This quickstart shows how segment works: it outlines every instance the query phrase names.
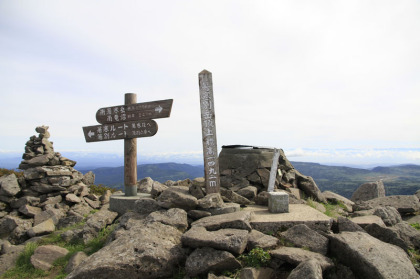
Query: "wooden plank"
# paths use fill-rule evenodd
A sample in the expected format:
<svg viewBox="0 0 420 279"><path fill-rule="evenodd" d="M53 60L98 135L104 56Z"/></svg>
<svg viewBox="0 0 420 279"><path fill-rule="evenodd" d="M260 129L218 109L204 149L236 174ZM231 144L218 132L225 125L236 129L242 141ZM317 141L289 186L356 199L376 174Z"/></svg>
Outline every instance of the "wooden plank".
<svg viewBox="0 0 420 279"><path fill-rule="evenodd" d="M272 165L271 167L269 180L267 192L273 192L274 190L275 182L277 174L278 163L280 154L280 150L275 148L274 151Z"/></svg>
<svg viewBox="0 0 420 279"><path fill-rule="evenodd" d="M130 138L128 139L124 139L124 178L125 196L137 196L137 138ZM125 93L125 105L129 106L137 102L137 95L133 93ZM137 123L131 126L137 128ZM134 131L130 131L134 134L137 133ZM141 123L146 125L149 123ZM123 124L124 128L125 126L124 122ZM138 126L143 126L142 124ZM156 130L157 132L157 125Z"/></svg>
<svg viewBox="0 0 420 279"><path fill-rule="evenodd" d="M123 122L127 121L144 120L170 117L173 101L173 99L168 99L166 100L162 100L150 102L139 103L109 107L101 108L97 111L96 116L98 123L102 124L106 124Z"/></svg>
<svg viewBox="0 0 420 279"><path fill-rule="evenodd" d="M199 75L200 106L201 110L202 136L204 162L206 189L207 194L220 192L220 182L218 158L217 141L216 133L215 116L213 92L212 75L209 71L203 70Z"/></svg>
<svg viewBox="0 0 420 279"><path fill-rule="evenodd" d="M114 140L123 139L128 139L144 137L150 137L156 134L158 130L157 123L153 120L140 120L138 121L133 121L110 124L90 126L83 127L84 134L86 142L94 142Z"/></svg>

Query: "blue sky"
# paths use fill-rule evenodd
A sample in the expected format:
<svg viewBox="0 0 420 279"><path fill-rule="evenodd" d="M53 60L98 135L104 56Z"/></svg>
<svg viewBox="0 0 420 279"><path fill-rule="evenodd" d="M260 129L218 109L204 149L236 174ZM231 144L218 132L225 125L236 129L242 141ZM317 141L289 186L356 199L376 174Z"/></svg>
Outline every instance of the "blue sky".
<svg viewBox="0 0 420 279"><path fill-rule="evenodd" d="M125 92L137 92L139 102L174 98L171 118L157 119L160 131L153 137L138 140L138 155L157 156L188 154L195 156L201 152L201 136L198 82L198 73L205 68L213 73L216 120L219 149L221 145L242 144L281 147L292 160L369 162L420 163L420 16L420 2L415 1L131 1L15 1L0 0L0 117L2 126L0 137L0 154L22 153L26 142L38 125L49 125L56 151L71 152L123 153L123 141L85 143L81 126L96 125L95 114L98 108L123 104Z"/></svg>

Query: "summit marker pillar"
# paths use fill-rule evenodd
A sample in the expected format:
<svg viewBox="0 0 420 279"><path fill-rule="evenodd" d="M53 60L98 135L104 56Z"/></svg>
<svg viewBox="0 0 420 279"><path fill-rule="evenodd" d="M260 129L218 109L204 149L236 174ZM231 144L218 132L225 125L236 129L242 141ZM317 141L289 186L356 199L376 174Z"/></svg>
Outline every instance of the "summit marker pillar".
<svg viewBox="0 0 420 279"><path fill-rule="evenodd" d="M202 70L199 74L200 107L201 111L202 137L205 176L206 188L207 194L220 192L220 182L218 158L217 141L216 133L215 116L213 92L212 73L206 70Z"/></svg>
<svg viewBox="0 0 420 279"><path fill-rule="evenodd" d="M124 139L124 176L125 196L137 196L137 138L130 138L128 139ZM137 95L134 93L125 93L125 105L132 105L137 103Z"/></svg>

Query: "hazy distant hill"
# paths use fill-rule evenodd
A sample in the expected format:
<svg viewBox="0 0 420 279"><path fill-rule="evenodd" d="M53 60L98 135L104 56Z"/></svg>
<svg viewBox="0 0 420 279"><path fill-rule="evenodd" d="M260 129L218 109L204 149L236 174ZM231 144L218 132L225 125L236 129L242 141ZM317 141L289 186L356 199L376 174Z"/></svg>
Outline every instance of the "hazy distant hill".
<svg viewBox="0 0 420 279"><path fill-rule="evenodd" d="M316 163L292 162L293 166L303 174L313 177L319 188L323 191L330 190L346 197L350 198L355 189L365 182L371 182L382 179L385 186L387 195L408 194L413 194L420 189L420 166L416 165L405 165L389 167L377 167L370 170L357 168L323 165ZM203 166L193 166L188 164L168 163L161 163L159 164L144 164L138 166L138 179L149 177L162 183L168 180L182 180L187 178L191 179L204 176ZM118 188L123 188L123 175L124 171L123 167L107 167L102 168L79 170L84 173L91 170L96 174L96 184L102 184Z"/></svg>
<svg viewBox="0 0 420 279"><path fill-rule="evenodd" d="M406 165L387 167L377 167L370 170L346 167L328 166L315 163L292 162L293 166L303 174L313 177L319 188L323 191L330 190L346 197L350 198L353 192L362 184L368 182L373 182L382 179L386 190L386 195L402 195L413 194L420 189L420 166L416 165Z"/></svg>
<svg viewBox="0 0 420 279"><path fill-rule="evenodd" d="M204 177L204 170L203 166L194 166L186 164L170 163L160 163L158 164L146 164L138 165L137 169L138 173L138 179L141 179L145 177L150 177L154 180L162 183L168 180L172 180L176 181L188 178ZM94 172L96 177L95 182L97 184L102 184L118 188L123 187L124 177L124 167L106 167L102 168L79 170L84 173L90 170Z"/></svg>

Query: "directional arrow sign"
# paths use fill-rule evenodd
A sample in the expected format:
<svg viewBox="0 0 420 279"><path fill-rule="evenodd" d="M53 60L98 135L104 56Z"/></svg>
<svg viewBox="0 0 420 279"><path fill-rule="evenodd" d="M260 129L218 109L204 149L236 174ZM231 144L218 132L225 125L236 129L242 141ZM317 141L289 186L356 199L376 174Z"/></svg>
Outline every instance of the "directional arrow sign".
<svg viewBox="0 0 420 279"><path fill-rule="evenodd" d="M102 108L97 111L96 116L97 121L102 124L106 124L117 123L127 121L141 120L163 118L169 117L170 115L173 102L173 99L169 99L167 100L163 100L150 102L138 103L129 105L125 105Z"/></svg>
<svg viewBox="0 0 420 279"><path fill-rule="evenodd" d="M109 124L91 126L83 127L86 142L93 142L113 140L124 139L136 138L143 137L150 137L156 134L158 129L157 123L153 120L141 120L137 121L132 121Z"/></svg>

